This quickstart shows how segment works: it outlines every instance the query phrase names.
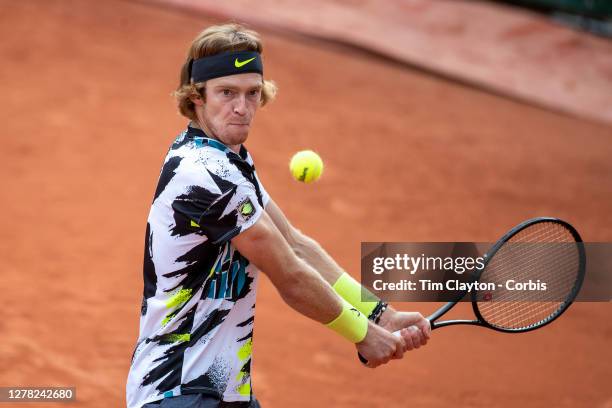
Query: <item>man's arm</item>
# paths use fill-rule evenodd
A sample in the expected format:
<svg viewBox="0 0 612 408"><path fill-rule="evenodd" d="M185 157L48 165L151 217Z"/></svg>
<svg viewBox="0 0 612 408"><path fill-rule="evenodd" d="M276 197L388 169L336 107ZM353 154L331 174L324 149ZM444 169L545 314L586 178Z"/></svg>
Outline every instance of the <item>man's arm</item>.
<svg viewBox="0 0 612 408"><path fill-rule="evenodd" d="M285 239L278 232L274 225L264 213L255 225L236 237L232 241L241 254L254 264L268 276L287 304L299 312L312 319L324 324L333 320L341 312L341 303L339 298L335 295L331 286L321 279L308 264L294 255Z"/></svg>
<svg viewBox="0 0 612 408"><path fill-rule="evenodd" d="M282 211L271 198L265 210L269 216L296 255L303 260L319 273L330 285L333 285L344 272L344 271L322 247L314 240L307 236L291 225Z"/></svg>
<svg viewBox="0 0 612 408"><path fill-rule="evenodd" d="M265 211L254 225L234 238L232 242L242 255L264 272L270 279L286 303L300 313L323 324L330 325L344 314L343 302L328 283L307 263L297 257L266 212ZM392 358L401 358L405 347L404 340L392 335L387 331L368 322L367 332L364 339L356 344L359 352L369 361L369 366L373 367L387 362Z"/></svg>
<svg viewBox="0 0 612 408"><path fill-rule="evenodd" d="M334 285L342 275L346 273L324 249L314 240L292 226L282 211L271 198L265 210L297 256L315 269L330 285ZM391 332L414 326L420 329L403 331L402 336L406 343L406 351L426 344L431 334L431 328L429 322L419 312L398 312L390 306L381 316L379 324Z"/></svg>

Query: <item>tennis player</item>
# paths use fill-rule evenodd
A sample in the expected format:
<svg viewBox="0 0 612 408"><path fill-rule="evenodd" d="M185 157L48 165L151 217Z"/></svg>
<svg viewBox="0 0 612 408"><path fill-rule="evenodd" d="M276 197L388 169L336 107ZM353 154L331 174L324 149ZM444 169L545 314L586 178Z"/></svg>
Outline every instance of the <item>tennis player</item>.
<svg viewBox="0 0 612 408"><path fill-rule="evenodd" d="M256 291L260 269L266 273L286 303L300 313L325 325L355 345L371 368L402 357L404 352L425 344L430 335L429 323L419 313L398 313L377 298L362 302L360 284L343 271L316 242L293 228L261 184L245 145L256 110L275 98L276 86L263 78L262 44L257 33L233 24L210 27L198 35L192 43L181 72L180 85L175 93L180 112L191 121L170 147L163 165L149 215L146 231L144 265L144 286L139 335L127 381L127 407L259 407L251 386L251 362ZM400 330L402 336L394 336L390 331Z"/></svg>

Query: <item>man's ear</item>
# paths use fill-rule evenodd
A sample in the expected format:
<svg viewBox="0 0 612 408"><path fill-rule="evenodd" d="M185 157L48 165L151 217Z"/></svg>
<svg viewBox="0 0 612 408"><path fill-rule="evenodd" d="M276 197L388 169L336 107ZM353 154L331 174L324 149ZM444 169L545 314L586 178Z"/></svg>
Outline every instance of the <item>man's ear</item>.
<svg viewBox="0 0 612 408"><path fill-rule="evenodd" d="M204 104L204 101L202 97L199 95L191 95L189 98L194 105L201 106L205 105Z"/></svg>

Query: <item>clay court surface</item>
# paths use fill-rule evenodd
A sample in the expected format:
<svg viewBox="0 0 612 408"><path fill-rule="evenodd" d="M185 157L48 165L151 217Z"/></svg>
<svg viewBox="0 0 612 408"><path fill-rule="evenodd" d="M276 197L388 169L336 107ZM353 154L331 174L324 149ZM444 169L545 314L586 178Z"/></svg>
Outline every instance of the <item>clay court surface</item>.
<svg viewBox="0 0 612 408"><path fill-rule="evenodd" d="M125 381L137 335L142 287L142 250L147 215L165 151L187 122L176 113L171 96L189 41L212 20L190 13L131 2L40 1L3 3L0 48L2 167L2 286L4 315L0 322L0 386L76 386L79 401L69 406L112 407L124 405ZM612 126L529 106L438 78L344 47L264 31L266 76L276 81L280 89L278 100L260 112L248 143L265 186L295 225L318 240L354 277L359 275L360 241L493 241L520 220L542 215L560 216L576 226L586 241L612 241ZM322 326L302 317L285 305L268 280L262 279L258 297L254 359L254 390L265 408L300 407L612 407L611 377L612 310L609 303L578 303L547 329L520 335L504 335L478 328L460 327L436 331L428 346L377 370L363 369L356 360L354 347ZM316 185L304 186L292 181L286 167L291 153L306 148L317 150L326 162L325 176ZM398 308L429 313L438 305L397 303Z"/></svg>

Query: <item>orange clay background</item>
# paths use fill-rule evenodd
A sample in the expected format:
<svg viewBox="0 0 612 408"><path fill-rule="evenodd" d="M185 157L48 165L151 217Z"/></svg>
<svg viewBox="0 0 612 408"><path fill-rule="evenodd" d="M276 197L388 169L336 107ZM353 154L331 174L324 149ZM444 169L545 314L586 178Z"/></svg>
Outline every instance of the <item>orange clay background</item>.
<svg viewBox="0 0 612 408"><path fill-rule="evenodd" d="M2 234L0 238L2 305L0 353L0 386L77 386L78 407L118 407L124 405L125 380L137 335L142 286L141 266L146 219L166 148L187 122L177 114L171 96L189 41L213 20L194 14L137 2L52 1L2 2L0 31L1 131ZM612 241L612 130L611 126L536 108L435 77L344 47L264 30L266 74L280 86L279 99L259 113L248 144L267 189L296 226L319 241L354 277L359 275L360 241L494 241L513 225L531 216L552 215L571 221L587 241ZM563 317L545 329L520 335L506 335L478 328L458 327L436 331L428 346L376 370L363 369L356 359L354 347L322 326L301 316L285 305L268 280L262 279L258 297L254 359L254 390L265 408L292 407L612 407L611 376L612 311L608 303L576 303ZM308 186L293 182L286 167L291 154L306 147L318 151L327 163L322 181ZM397 308L431 313L438 304L397 304ZM469 313L468 305L460 306L454 316Z"/></svg>

